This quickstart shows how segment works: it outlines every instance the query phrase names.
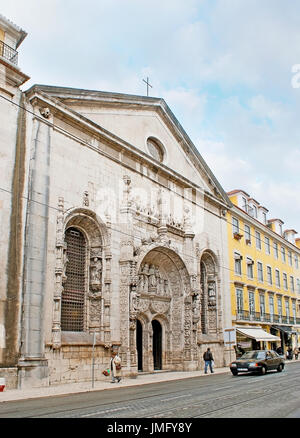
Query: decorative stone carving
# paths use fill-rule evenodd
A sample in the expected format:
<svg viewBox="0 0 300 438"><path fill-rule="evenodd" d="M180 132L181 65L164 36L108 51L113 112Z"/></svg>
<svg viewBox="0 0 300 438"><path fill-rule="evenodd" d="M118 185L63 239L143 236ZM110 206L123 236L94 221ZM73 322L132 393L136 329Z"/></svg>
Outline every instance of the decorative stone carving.
<svg viewBox="0 0 300 438"><path fill-rule="evenodd" d="M40 113L44 118L48 119L51 115L50 109L48 107L44 107L39 109Z"/></svg>
<svg viewBox="0 0 300 438"><path fill-rule="evenodd" d="M138 277L138 292L141 294L146 294L164 296L169 296L169 286L168 279L163 277L160 272L158 266L151 264L150 266L146 263L141 266L140 273Z"/></svg>
<svg viewBox="0 0 300 438"><path fill-rule="evenodd" d="M199 294L195 294L193 297L192 307L193 317L193 323L196 324L199 322L200 316L200 299Z"/></svg>
<svg viewBox="0 0 300 438"><path fill-rule="evenodd" d="M68 261L67 252L67 246L66 242L63 242L62 249L62 284L64 284L66 282L67 278L66 274L67 264L69 260Z"/></svg>
<svg viewBox="0 0 300 438"><path fill-rule="evenodd" d="M216 305L216 286L215 281L211 281L209 282L208 283L208 306L215 307Z"/></svg>
<svg viewBox="0 0 300 438"><path fill-rule="evenodd" d="M166 299L168 300L158 299L152 299L150 302L150 311L155 314L157 313L162 314L166 314L168 311L170 307L170 298Z"/></svg>
<svg viewBox="0 0 300 438"><path fill-rule="evenodd" d="M83 206L87 206L88 208L89 204L89 192L87 191L86 190L83 194Z"/></svg>
<svg viewBox="0 0 300 438"><path fill-rule="evenodd" d="M55 289L53 299L53 309L52 332L52 345L53 349L59 349L61 345L61 322L60 318L61 312L61 300L63 289L63 284L66 279L66 274L65 276L67 259L66 252L66 244L64 241L63 229L64 217L64 199L60 197L58 200L58 210L56 228L56 255L55 278Z"/></svg>
<svg viewBox="0 0 300 438"><path fill-rule="evenodd" d="M90 290L93 291L101 291L102 285L102 260L98 257L92 257L90 261Z"/></svg>
<svg viewBox="0 0 300 438"><path fill-rule="evenodd" d="M123 178L124 186L123 190L123 194L122 207L124 208L128 208L132 206L133 202L131 198L131 191L132 189L131 184L131 180L130 176L126 175L124 175Z"/></svg>

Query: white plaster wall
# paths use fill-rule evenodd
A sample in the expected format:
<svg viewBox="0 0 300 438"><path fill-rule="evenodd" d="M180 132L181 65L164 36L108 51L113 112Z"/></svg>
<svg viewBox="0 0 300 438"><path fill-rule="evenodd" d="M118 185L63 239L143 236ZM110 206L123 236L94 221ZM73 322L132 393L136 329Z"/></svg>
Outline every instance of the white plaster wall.
<svg viewBox="0 0 300 438"><path fill-rule="evenodd" d="M167 152L165 157L164 164L195 183L207 189L207 185L196 170L173 135L157 113L153 110L147 110L111 109L106 109L91 107L75 106L72 108L98 124L102 127L122 138L145 153L149 154L146 144L147 138L151 136L156 138L161 141Z"/></svg>

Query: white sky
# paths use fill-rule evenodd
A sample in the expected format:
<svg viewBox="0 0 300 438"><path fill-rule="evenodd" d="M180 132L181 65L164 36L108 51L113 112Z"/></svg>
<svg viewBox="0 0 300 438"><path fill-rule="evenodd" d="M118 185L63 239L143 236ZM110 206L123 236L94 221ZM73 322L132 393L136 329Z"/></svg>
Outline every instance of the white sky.
<svg viewBox="0 0 300 438"><path fill-rule="evenodd" d="M300 88L294 88L300 80L292 70L293 66L300 64L300 3L291 0L44 0L0 0L0 13L29 33L19 49L19 67L32 78L24 88L36 83L135 94L146 94L146 87L142 80L149 76L152 86L150 96L163 97L226 191L238 188L244 190L269 210L269 218L280 217L285 223L284 228L294 228L300 233L300 122Z"/></svg>

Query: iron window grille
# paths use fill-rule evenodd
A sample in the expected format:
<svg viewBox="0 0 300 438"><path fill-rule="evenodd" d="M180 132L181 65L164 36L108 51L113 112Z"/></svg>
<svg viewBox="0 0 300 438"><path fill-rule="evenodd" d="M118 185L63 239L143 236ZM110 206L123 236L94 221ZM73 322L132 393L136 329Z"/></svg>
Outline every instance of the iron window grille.
<svg viewBox="0 0 300 438"><path fill-rule="evenodd" d="M86 243L85 238L79 230L74 228L69 228L65 234L65 240L67 244L67 253L66 280L64 284L64 289L62 295L61 318L61 329L64 331L74 331L79 332L84 331L85 290L86 288Z"/></svg>

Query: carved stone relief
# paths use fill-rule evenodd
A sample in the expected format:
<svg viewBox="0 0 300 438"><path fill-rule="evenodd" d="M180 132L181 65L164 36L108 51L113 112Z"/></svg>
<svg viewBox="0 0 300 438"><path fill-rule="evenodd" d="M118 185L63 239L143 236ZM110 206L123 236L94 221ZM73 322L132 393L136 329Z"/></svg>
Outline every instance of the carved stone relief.
<svg viewBox="0 0 300 438"><path fill-rule="evenodd" d="M140 273L138 277L138 286L137 286L139 294L147 294L163 296L170 296L169 283L168 278L161 273L158 266L153 265L155 264L150 264L145 263L145 264L141 266Z"/></svg>
<svg viewBox="0 0 300 438"><path fill-rule="evenodd" d="M59 198L57 219L56 236L56 264L55 273L56 279L55 284L56 286L54 296L52 332L52 342L53 348L60 348L61 344L61 325L60 321L61 307L61 298L65 283L67 279L66 274L66 268L68 263L67 252L67 247L64 237L65 229L70 226L80 228L88 235L91 245L88 249L89 255L86 270L88 281L86 285L86 313L87 317L85 327L86 331L97 331L100 335L100 339L109 343L110 333L110 268L110 261L111 257L108 253L107 247L103 265L102 236L97 222L95 213L86 209L77 209L65 216L63 198ZM103 275L103 269L105 272L105 279Z"/></svg>

